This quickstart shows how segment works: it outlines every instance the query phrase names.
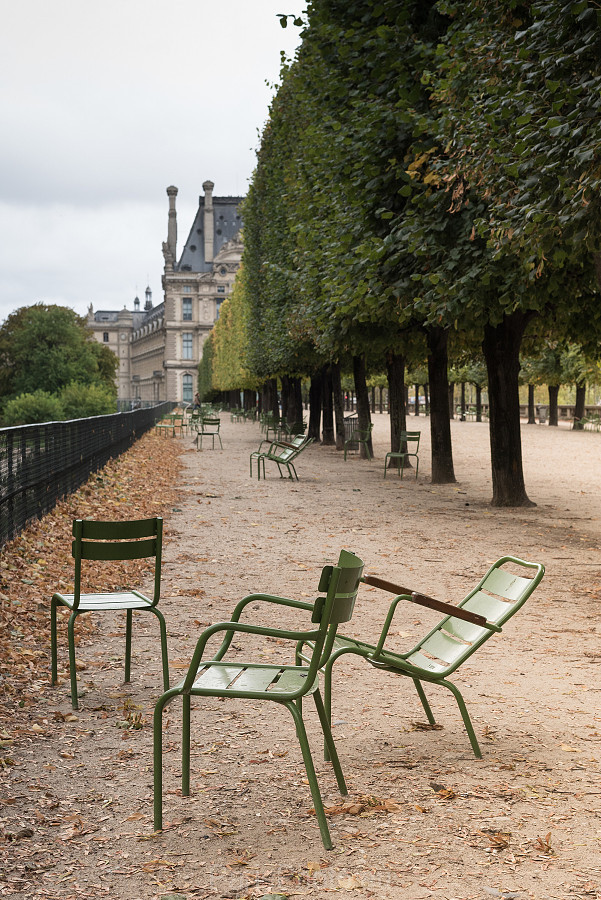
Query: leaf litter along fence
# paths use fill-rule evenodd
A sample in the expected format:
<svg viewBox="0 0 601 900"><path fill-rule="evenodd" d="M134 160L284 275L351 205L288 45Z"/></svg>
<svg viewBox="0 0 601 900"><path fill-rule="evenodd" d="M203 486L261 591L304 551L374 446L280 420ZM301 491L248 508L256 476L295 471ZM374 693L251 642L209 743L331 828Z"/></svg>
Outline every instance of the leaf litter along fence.
<svg viewBox="0 0 601 900"><path fill-rule="evenodd" d="M128 412L82 419L45 423L0 429L0 547L20 532L29 521L40 517L53 508L60 498L76 490L92 472L101 468L109 459L119 456L154 425L158 419L172 408L173 403L165 402L151 407Z"/></svg>

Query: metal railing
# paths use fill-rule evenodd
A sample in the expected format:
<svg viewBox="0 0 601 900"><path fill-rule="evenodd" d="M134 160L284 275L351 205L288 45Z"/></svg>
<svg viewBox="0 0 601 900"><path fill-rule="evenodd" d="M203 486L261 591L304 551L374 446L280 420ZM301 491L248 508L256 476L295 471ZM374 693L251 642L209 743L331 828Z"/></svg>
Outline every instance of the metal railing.
<svg viewBox="0 0 601 900"><path fill-rule="evenodd" d="M0 546L15 536L34 518L39 518L54 507L58 500L77 489L91 473L99 469L110 459L120 455L153 426L158 419L172 408L173 403L165 402L146 409L89 418L45 423L0 429Z"/></svg>

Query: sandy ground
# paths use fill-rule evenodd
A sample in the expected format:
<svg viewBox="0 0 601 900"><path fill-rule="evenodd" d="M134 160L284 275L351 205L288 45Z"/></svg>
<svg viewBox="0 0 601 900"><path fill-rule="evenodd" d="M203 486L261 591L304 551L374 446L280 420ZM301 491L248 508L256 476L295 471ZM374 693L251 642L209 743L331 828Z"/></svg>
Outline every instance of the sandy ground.
<svg viewBox="0 0 601 900"><path fill-rule="evenodd" d="M181 703L170 704L165 717L165 830L152 832L152 709L161 688L155 620L135 622L132 684L122 685L123 623L99 617L96 635L78 647L83 695L80 712L70 718L65 633L61 638L63 682L31 712L32 735L12 751L16 764L3 773L1 816L5 828L1 898L111 898L129 900L330 896L451 900L498 898L601 898L600 670L601 528L599 514L601 435L540 426L522 427L527 491L538 506L523 510L492 510L487 424L453 422L456 485L430 485L428 419L410 418L423 435L419 475L382 475L388 440L388 417L375 414L375 461L344 460L333 448L312 446L298 459L299 482L280 479L274 466L264 481L249 477L248 456L260 441L259 425L223 420L223 449L196 451L189 437L180 438L184 468L179 502L167 516L162 608L168 623L172 681L181 678L203 625L228 618L235 600L258 590L307 600L314 597L322 564L335 561L341 548L351 549L366 561L366 571L456 603L463 598L495 559L507 553L545 563L546 578L521 612L456 673L485 756L475 759L451 694L437 687L427 691L441 729L423 730L424 714L410 682L380 672L352 656L340 661L336 678L334 733L352 799L386 800L391 811L331 815L334 851L323 850L291 718L284 709L214 700L193 704L192 797L182 797L179 787ZM349 633L375 638L391 596L362 586ZM390 639L406 649L436 621L438 615L409 604L399 610ZM326 807L341 802L329 764L322 759L317 718L307 702L307 725ZM258 659L292 661L289 648L274 641L250 650Z"/></svg>

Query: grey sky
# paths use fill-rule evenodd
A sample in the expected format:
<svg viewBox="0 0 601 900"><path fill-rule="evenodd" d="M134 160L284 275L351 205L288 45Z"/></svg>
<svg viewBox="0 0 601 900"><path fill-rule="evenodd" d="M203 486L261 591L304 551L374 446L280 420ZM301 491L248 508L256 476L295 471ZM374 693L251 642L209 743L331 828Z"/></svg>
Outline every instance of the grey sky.
<svg viewBox="0 0 601 900"><path fill-rule="evenodd" d="M177 185L179 250L192 221L204 180L215 182L215 195L245 195L255 162L255 153L270 101L279 71L281 49L291 56L300 39L298 27L281 28L276 13L302 13L306 0L104 0L100 4L91 0L4 0L0 33L0 186L0 321L14 309L40 301L68 305L83 314L91 301L96 309L131 307L134 295L150 284L155 304L161 301L162 243L167 234L167 185Z"/></svg>

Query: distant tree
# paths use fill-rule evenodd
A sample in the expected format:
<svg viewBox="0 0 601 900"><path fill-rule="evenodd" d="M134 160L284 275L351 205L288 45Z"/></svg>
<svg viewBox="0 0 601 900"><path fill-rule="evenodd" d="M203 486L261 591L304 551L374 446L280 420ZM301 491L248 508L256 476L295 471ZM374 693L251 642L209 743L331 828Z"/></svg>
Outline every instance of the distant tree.
<svg viewBox="0 0 601 900"><path fill-rule="evenodd" d="M96 341L91 341L90 348L96 357L97 373L97 377L96 381L110 392L116 400L117 388L115 379L119 362L117 356L107 346Z"/></svg>
<svg viewBox="0 0 601 900"><path fill-rule="evenodd" d="M63 409L63 418L68 419L83 418L114 413L116 412L115 392L102 384L85 385L73 383L63 388L60 394L60 399Z"/></svg>
<svg viewBox="0 0 601 900"><path fill-rule="evenodd" d="M26 394L22 394L8 401L3 414L3 425L8 426L24 425L42 422L57 421L64 418L62 404L59 398L39 388L36 392Z"/></svg>
<svg viewBox="0 0 601 900"><path fill-rule="evenodd" d="M66 385L73 383L85 384L102 383L106 385L114 378L116 362L110 361L114 354L106 348L97 348L84 318L79 316L70 308L40 303L22 308L11 314L0 328L0 396L11 398L24 393L34 393L40 389L57 395Z"/></svg>

